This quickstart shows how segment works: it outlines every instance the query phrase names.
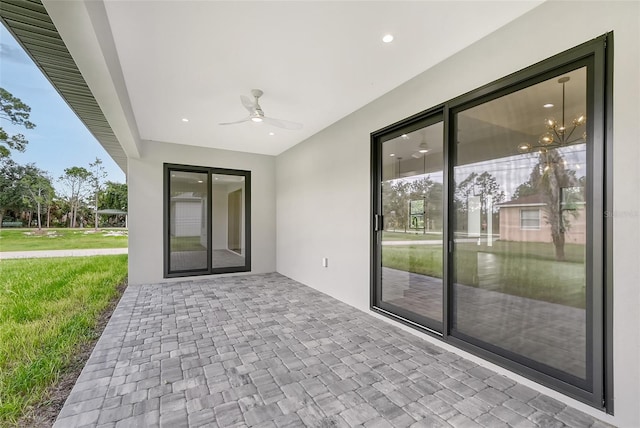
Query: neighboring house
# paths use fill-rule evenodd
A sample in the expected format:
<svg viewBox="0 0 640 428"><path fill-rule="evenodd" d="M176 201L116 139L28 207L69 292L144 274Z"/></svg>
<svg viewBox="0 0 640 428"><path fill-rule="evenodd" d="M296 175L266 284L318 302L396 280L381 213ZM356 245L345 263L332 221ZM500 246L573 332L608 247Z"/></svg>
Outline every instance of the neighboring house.
<svg viewBox="0 0 640 428"><path fill-rule="evenodd" d="M552 243L551 227L546 204L540 195L531 195L497 205L499 209L499 239L507 241L538 242ZM566 210L563 217L565 224L565 243L586 244L586 217L583 203L570 210Z"/></svg>
<svg viewBox="0 0 640 428"><path fill-rule="evenodd" d="M640 163L638 119L640 115L640 3L636 1L430 2L270 2L60 1L2 0L0 16L73 109L127 175L129 194L129 281L131 285L184 280L183 275L278 272L401 327L421 325L416 334L617 426L640 426L640 286ZM586 109L589 142L584 170L589 172L587 278L588 305L578 320L583 320L583 370L574 376L541 362L540 347L529 346L527 356L502 351L505 345L458 332L455 317L461 315L472 328L484 310L453 311L454 299L438 306L446 316L429 326L376 311L376 286L381 277L372 247L383 224L372 202L374 187L388 178L427 172L443 176L448 219L454 213L451 182L455 168L497 159L503 167L517 168L518 144L537 140L544 122L544 94L561 94L557 81L565 73L575 73L567 90L567 109L578 96L590 103ZM200 183L209 208L204 224L208 240L225 226L214 222L219 203L235 218L231 234L219 266L200 254L184 261L189 270L171 270L171 222L196 217L195 208L179 217L169 209L169 188L177 184L183 193L193 192ZM217 123L237 120L247 114L237 98L256 86L265 90L262 106L266 115L305 123L298 131L245 123L221 127ZM494 116L486 105L503 93L547 83L552 90L520 99L528 108ZM403 152L376 153L371 134L384 131L388 142L424 127L434 131ZM543 207L514 207L504 204L502 209L520 212L508 224L544 227ZM220 174L247 185L230 199L216 198L213 182ZM457 249L447 220L441 245L450 262ZM449 300L457 297L450 263L444 279ZM529 324L508 342L525 344L534 325ZM509 328L531 322L524 307ZM201 177L195 180L171 181L174 171ZM396 31L393 44L382 44L382 33ZM512 119L513 129L495 123L505 117ZM587 89L574 96L570 89L581 84ZM565 332L557 326L546 325L539 330ZM470 310L487 302L469 299ZM389 171L389 177L381 176L374 182L378 170ZM410 122L421 111L425 121ZM433 148L434 135L445 143ZM508 312L511 304L492 306ZM405 118L402 131L393 125ZM504 326L489 330L498 335Z"/></svg>

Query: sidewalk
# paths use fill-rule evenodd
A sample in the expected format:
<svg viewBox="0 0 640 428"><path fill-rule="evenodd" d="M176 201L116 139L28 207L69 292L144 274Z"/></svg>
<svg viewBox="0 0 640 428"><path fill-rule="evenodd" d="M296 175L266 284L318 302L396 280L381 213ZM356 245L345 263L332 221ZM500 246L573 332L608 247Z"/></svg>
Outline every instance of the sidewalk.
<svg viewBox="0 0 640 428"><path fill-rule="evenodd" d="M7 252L0 252L0 260L10 259L33 258L69 257L93 256L96 255L107 255L128 254L128 248L112 248L110 249L82 249L60 250L25 251Z"/></svg>

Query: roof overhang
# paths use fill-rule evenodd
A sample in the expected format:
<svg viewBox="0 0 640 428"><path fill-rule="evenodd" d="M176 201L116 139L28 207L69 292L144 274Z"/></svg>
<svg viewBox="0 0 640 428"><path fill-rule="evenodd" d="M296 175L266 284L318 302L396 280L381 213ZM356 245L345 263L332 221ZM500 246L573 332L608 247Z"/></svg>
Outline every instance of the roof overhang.
<svg viewBox="0 0 640 428"><path fill-rule="evenodd" d="M76 62L54 24L50 15L56 13L55 4L45 7L40 0L3 0L0 9L0 18L7 29L16 39L48 80L120 168L127 173L127 157L139 157L139 139L132 130L132 121L123 126L119 123L109 123L100 105L119 110L121 113L109 116L127 118L121 100L114 100L111 87L100 93L92 92L87 82L97 70L90 63L100 57L104 63L104 56L96 55L92 58L81 58ZM108 40L97 40L95 31L79 32L64 39L67 43L82 44L88 49L99 50L108 49ZM78 25L94 25L91 21L91 9L102 7L102 2L73 2ZM69 10L68 4L65 10Z"/></svg>

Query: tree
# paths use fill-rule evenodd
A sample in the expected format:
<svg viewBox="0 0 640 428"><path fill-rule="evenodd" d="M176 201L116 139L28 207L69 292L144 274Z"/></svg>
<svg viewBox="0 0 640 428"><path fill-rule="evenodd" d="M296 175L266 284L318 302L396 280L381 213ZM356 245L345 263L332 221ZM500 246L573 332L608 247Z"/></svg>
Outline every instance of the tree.
<svg viewBox="0 0 640 428"><path fill-rule="evenodd" d="M33 129L36 125L29 121L30 107L24 103L18 98L14 97L10 92L0 87L0 118L8 121L13 125L23 126L27 129ZM0 158L7 157L10 155L10 150L24 151L28 141L23 134L10 135L0 126Z"/></svg>
<svg viewBox="0 0 640 428"><path fill-rule="evenodd" d="M21 188L23 189L23 199L29 204L36 207L38 231L42 229L41 217L43 206L49 207L54 197L54 190L51 181L46 172L39 169L33 164L29 164L24 168L24 173L20 181Z"/></svg>
<svg viewBox="0 0 640 428"><path fill-rule="evenodd" d="M98 204L100 209L115 209L124 211L128 211L128 191L127 184L118 183L106 181L104 190L99 197Z"/></svg>
<svg viewBox="0 0 640 428"><path fill-rule="evenodd" d="M471 196L479 197L481 218L487 223L487 216L493 216L496 210L496 205L503 201L505 197L504 191L500 190L500 186L493 175L486 171L479 174L474 171L457 185L454 195L454 202L457 209L461 215L461 224L465 224L469 208L468 203ZM491 210L487 209L491 201Z"/></svg>
<svg viewBox="0 0 640 428"><path fill-rule="evenodd" d="M411 201L424 201L424 223L425 231L434 228L442 229L442 184L435 182L427 175L422 178L413 180L399 179L390 180L382 182L382 194L383 214L385 217L385 229L402 229L406 232L410 225L411 217L409 213Z"/></svg>
<svg viewBox="0 0 640 428"><path fill-rule="evenodd" d="M545 203L546 221L551 227L552 242L555 248L555 256L557 261L565 261L565 256L564 248L565 242L565 231L570 227L570 223L562 204L562 196L563 189L567 189L578 186L578 181L575 176L575 171L566 169L564 160L558 150L550 150L545 153L540 153L540 162L538 168L542 168L542 173L539 180L538 187ZM575 211L570 211L573 216L577 215Z"/></svg>
<svg viewBox="0 0 640 428"><path fill-rule="evenodd" d="M474 190L473 186L478 173L472 172L466 178L456 185L454 195L454 199L456 200L459 210L466 212L468 209L468 200L470 196L474 195Z"/></svg>
<svg viewBox="0 0 640 428"><path fill-rule="evenodd" d="M514 192L512 200L516 200L528 196L537 195L539 192L538 186L540 182L543 169L539 162L532 170L529 177L527 181L519 185Z"/></svg>
<svg viewBox="0 0 640 428"><path fill-rule="evenodd" d="M408 206L411 191L409 182L402 180L393 180L382 183L383 201L384 206L383 208L386 218L385 223L394 225L394 229L403 228L406 233L409 219Z"/></svg>
<svg viewBox="0 0 640 428"><path fill-rule="evenodd" d="M574 171L566 169L564 160L559 150L554 149L540 152L538 163L533 167L528 180L519 186L514 193L514 199L532 195L539 195L544 203L545 222L550 226L552 241L554 245L556 260L561 261L565 260L564 246L565 242L565 232L571 227L570 216L577 217L577 212L573 209L566 209L567 204L574 205L578 201L584 201L584 195L585 177L577 178ZM570 191L575 188L579 188L578 193ZM563 201L563 191L565 193Z"/></svg>
<svg viewBox="0 0 640 428"><path fill-rule="evenodd" d="M64 187L66 200L69 204L70 213L69 213L70 227L76 227L77 216L80 208L85 198L91 193L92 173L83 167L76 167L65 168L64 175L59 178L59 180Z"/></svg>
<svg viewBox="0 0 640 428"><path fill-rule="evenodd" d="M0 226L5 215L10 211L18 211L21 207L23 203L20 182L20 180L24 173L24 167L10 159L5 157L0 159Z"/></svg>
<svg viewBox="0 0 640 428"><path fill-rule="evenodd" d="M105 169L102 165L102 161L96 157L95 162L89 164L91 172L91 184L93 192L94 200L94 227L96 231L98 228L98 202L99 194L103 187L104 181L107 177L107 173Z"/></svg>

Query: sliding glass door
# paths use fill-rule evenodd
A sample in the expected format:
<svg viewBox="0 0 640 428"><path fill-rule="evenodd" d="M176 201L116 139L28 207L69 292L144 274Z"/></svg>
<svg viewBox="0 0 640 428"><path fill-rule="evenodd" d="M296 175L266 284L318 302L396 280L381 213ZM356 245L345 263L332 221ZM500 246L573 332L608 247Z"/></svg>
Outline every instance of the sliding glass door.
<svg viewBox="0 0 640 428"><path fill-rule="evenodd" d="M610 324L607 315L605 260L612 260L607 252L606 227L603 213L607 212L605 162L606 73L603 37L373 133L372 138L372 269L371 309L424 331L597 407L605 407L605 389L611 390Z"/></svg>
<svg viewBox="0 0 640 428"><path fill-rule="evenodd" d="M164 254L165 258L164 269L165 277L177 277L223 273L246 272L251 270L250 198L250 171L195 166L164 164L165 192L164 205L165 227Z"/></svg>
<svg viewBox="0 0 640 428"><path fill-rule="evenodd" d="M587 345L589 310L586 260L590 201L586 192L591 173L587 163L587 67L579 67L509 94L454 111L456 148L453 160L453 225L452 318L451 333L476 344L577 385L586 385L589 354Z"/></svg>
<svg viewBox="0 0 640 428"><path fill-rule="evenodd" d="M439 332L442 328L443 258L443 125L441 114L436 114L389 135L381 146L380 214L377 238L380 242L380 307Z"/></svg>

